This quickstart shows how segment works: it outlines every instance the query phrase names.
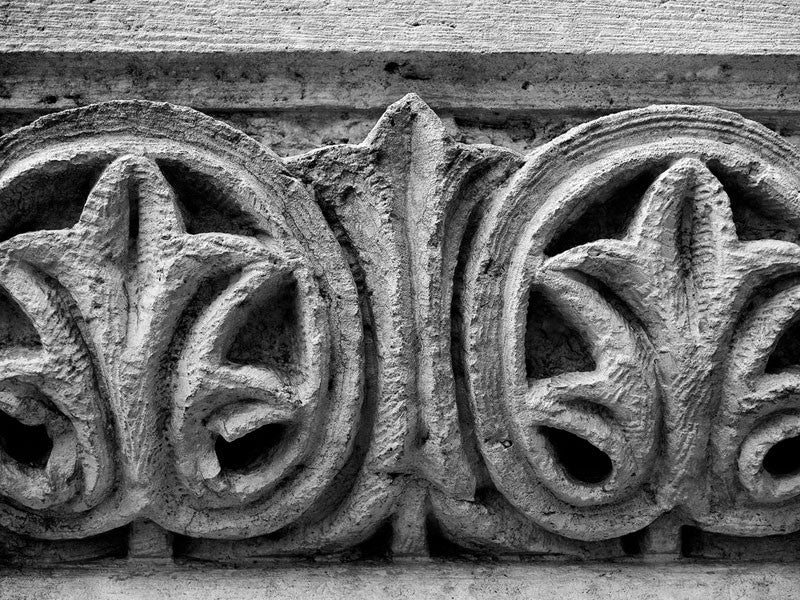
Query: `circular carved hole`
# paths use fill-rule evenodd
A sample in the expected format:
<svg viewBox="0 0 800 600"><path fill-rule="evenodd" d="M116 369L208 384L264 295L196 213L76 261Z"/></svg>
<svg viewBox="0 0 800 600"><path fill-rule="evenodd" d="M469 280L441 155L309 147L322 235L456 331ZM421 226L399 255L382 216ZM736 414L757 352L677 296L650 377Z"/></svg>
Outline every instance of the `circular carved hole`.
<svg viewBox="0 0 800 600"><path fill-rule="evenodd" d="M272 458L286 436L288 425L281 423L271 423L263 426L233 441L227 441L221 436L217 437L215 448L218 461L222 470L227 471L246 471L266 462Z"/></svg>
<svg viewBox="0 0 800 600"><path fill-rule="evenodd" d="M793 475L800 472L800 436L796 436L779 441L773 445L765 455L763 461L763 467L765 471L774 476L779 477Z"/></svg>
<svg viewBox="0 0 800 600"><path fill-rule="evenodd" d="M607 454L583 438L564 430L548 427L542 427L542 433L552 449L554 456L569 476L580 482L588 484L596 484L600 483L609 477L612 471L612 462Z"/></svg>
<svg viewBox="0 0 800 600"><path fill-rule="evenodd" d="M30 467L39 468L46 466L52 450L53 444L44 425L27 425L12 417L4 412L0 411L0 447L8 456L22 464Z"/></svg>

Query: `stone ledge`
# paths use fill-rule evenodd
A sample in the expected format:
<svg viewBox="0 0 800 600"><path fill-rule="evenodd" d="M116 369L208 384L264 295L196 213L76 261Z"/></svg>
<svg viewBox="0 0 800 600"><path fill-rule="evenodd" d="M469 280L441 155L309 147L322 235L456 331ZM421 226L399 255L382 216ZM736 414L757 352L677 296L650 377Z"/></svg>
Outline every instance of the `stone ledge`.
<svg viewBox="0 0 800 600"><path fill-rule="evenodd" d="M377 565L320 566L302 567L283 565L234 569L192 568L156 563L132 563L42 570L6 571L0 575L0 597L12 599L25 598L75 600L87 598L106 599L136 598L143 600L207 600L229 598L244 600L259 598L291 599L310 598L361 600L416 600L506 598L562 599L647 598L651 600L707 600L711 598L792 598L800 587L800 573L794 565L713 563L705 564L657 563L650 564L592 563L555 564L534 563L481 566L458 563L419 563L387 567Z"/></svg>
<svg viewBox="0 0 800 600"><path fill-rule="evenodd" d="M0 55L0 111L36 111L42 113L104 101L124 99L145 99L185 105L204 111L305 110L379 110L407 93L417 93L438 111L450 111L487 119L545 111L561 114L577 111L605 113L654 104L677 103L708 104L757 116L800 113L800 63L795 56L678 55L596 53L587 55L540 53L476 53L454 50L446 52L215 52L17 52Z"/></svg>
<svg viewBox="0 0 800 600"><path fill-rule="evenodd" d="M800 9L793 3L776 0L749 3L736 0L622 0L612 4L598 0L567 2L563 0L507 0L499 4L472 0L459 2L457 11L449 0L414 0L384 4L366 0L314 0L306 2L241 0L224 2L181 2L177 0L129 0L123 3L27 0L9 3L1 25L4 29L0 50L159 51L300 51L304 50L343 51L451 51L456 48L472 52L636 53L669 54L796 54Z"/></svg>

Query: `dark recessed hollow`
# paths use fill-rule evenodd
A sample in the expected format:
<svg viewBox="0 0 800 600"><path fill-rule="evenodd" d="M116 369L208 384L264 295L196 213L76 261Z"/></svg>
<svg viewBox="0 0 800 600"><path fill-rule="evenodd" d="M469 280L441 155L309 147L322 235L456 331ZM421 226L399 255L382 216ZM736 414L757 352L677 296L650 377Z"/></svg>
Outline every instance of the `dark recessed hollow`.
<svg viewBox="0 0 800 600"><path fill-rule="evenodd" d="M599 484L610 476L613 467L612 462L608 455L586 440L574 434L564 430L548 427L542 427L541 432L550 445L556 459L570 477L582 483L591 484Z"/></svg>
<svg viewBox="0 0 800 600"><path fill-rule="evenodd" d="M4 412L0 411L0 448L11 458L24 465L35 468L42 468L47 464L52 450L53 444L44 425L26 425Z"/></svg>
<svg viewBox="0 0 800 600"><path fill-rule="evenodd" d="M170 158L164 158L156 161L164 177L175 193L184 218L187 232L193 234L216 232L244 235L258 235L261 230L255 218L248 214L229 197L232 191L222 189L214 177L196 170L180 161Z"/></svg>
<svg viewBox="0 0 800 600"><path fill-rule="evenodd" d="M381 561L390 559L393 556L392 547L394 536L394 528L391 522L387 521L380 525L374 533L368 538L348 551L343 557L344 561L353 560L364 560Z"/></svg>
<svg viewBox="0 0 800 600"><path fill-rule="evenodd" d="M98 159L89 163L82 164L70 161L64 161L63 165L51 165L43 169L34 169L16 179L0 191L0 204L4 209L0 215L0 241L4 241L19 234L43 230L65 229L77 224L87 199L106 166L106 161Z"/></svg>
<svg viewBox="0 0 800 600"><path fill-rule="evenodd" d="M765 369L766 373L778 373L792 366L797 366L800 362L800 320L789 326L782 334L777 344L770 355Z"/></svg>
<svg viewBox="0 0 800 600"><path fill-rule="evenodd" d="M549 301L545 295L534 289L530 294L526 322L525 345L526 375L531 379L541 379L571 372L587 372L595 369L596 365L588 346L580 333L566 321L554 305Z"/></svg>
<svg viewBox="0 0 800 600"><path fill-rule="evenodd" d="M431 557L440 558L470 558L472 554L468 549L461 546L449 538L440 524L433 515L428 515L425 520L426 526L426 543Z"/></svg>
<svg viewBox="0 0 800 600"><path fill-rule="evenodd" d="M706 549L707 538L707 534L703 532L698 528L685 525L680 527L680 534L681 556L687 558L694 558L703 557Z"/></svg>
<svg viewBox="0 0 800 600"><path fill-rule="evenodd" d="M791 210L779 203L767 189L760 177L753 178L746 168L739 171L725 166L718 161L712 159L708 164L709 169L722 185L729 198L732 217L739 240L747 241L767 239L774 239L800 244L800 220Z"/></svg>
<svg viewBox="0 0 800 600"><path fill-rule="evenodd" d="M40 336L27 316L22 309L4 290L0 289L0 348L15 348L19 347L30 348L41 348Z"/></svg>
<svg viewBox="0 0 800 600"><path fill-rule="evenodd" d="M300 308L298 304L297 281L287 274L274 282L255 299L249 309L249 314L237 332L225 358L236 364L261 366L280 370L285 372L291 371L300 363L301 344Z"/></svg>
<svg viewBox="0 0 800 600"><path fill-rule="evenodd" d="M623 552L626 556L641 556L644 537L645 535L645 530L640 530L622 536L620 539L620 545Z"/></svg>
<svg viewBox="0 0 800 600"><path fill-rule="evenodd" d="M220 466L224 471L246 471L264 463L273 456L285 438L288 426L282 423L272 423L263 426L233 441L226 441L222 436L216 437L215 450Z"/></svg>
<svg viewBox="0 0 800 600"><path fill-rule="evenodd" d="M796 436L779 441L771 447L765 455L763 461L763 467L766 472L774 476L779 477L793 475L800 472L800 436Z"/></svg>
<svg viewBox="0 0 800 600"><path fill-rule="evenodd" d="M620 239L624 237L645 193L655 180L657 175L656 166L654 168L641 173L619 185L611 185L605 190L596 193L594 202L574 221L565 227L555 235L544 251L546 256L554 256L572 248L601 239Z"/></svg>

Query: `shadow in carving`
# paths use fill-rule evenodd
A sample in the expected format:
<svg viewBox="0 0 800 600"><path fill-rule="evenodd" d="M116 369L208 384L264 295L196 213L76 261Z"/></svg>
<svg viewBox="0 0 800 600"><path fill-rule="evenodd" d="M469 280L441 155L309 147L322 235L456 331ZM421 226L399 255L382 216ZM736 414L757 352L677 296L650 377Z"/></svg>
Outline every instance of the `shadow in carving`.
<svg viewBox="0 0 800 600"><path fill-rule="evenodd" d="M492 146L459 144L422 100L409 96L391 107L362 144L339 144L282 161L242 134L187 109L143 102L114 103L54 116L4 139L0 173L0 524L12 532L6 545L84 560L125 555L120 546L171 553L185 559L237 561L292 556L364 560L422 556L470 558L554 556L587 559L655 556L735 557L785 545L792 554L800 521L800 397L798 153L773 134L737 115L705 107L656 107L614 115L574 129L526 157Z"/></svg>

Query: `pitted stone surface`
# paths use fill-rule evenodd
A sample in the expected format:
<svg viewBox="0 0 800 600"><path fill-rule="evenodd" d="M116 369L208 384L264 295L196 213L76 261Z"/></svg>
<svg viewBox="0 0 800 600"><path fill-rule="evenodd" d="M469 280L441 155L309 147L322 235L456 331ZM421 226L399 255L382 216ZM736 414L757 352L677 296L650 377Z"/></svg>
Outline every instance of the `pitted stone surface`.
<svg viewBox="0 0 800 600"><path fill-rule="evenodd" d="M116 51L181 52L188 48L205 53L225 51L326 51L353 52L378 50L409 51L439 51L457 48L467 52L624 53L717 54L793 54L797 52L796 28L800 19L800 10L791 2L767 0L754 4L740 0L620 0L612 5L601 0L566 2L559 0L506 0L496 5L474 0L462 0L456 8L449 0L414 0L377 4L369 0L311 0L301 3L290 0L230 0L214 3L167 0L128 0L123 3L38 0L18 0L5 5L0 50L63 51Z"/></svg>
<svg viewBox="0 0 800 600"><path fill-rule="evenodd" d="M795 148L767 129L730 112L707 107L659 106L621 113L579 126L525 156L497 146L462 144L420 99L410 95L389 108L363 143L328 146L283 160L233 128L188 109L143 101L107 103L52 115L2 138L0 147L0 525L6 529L5 554L39 553L43 563L63 557L115 555L121 536L136 557L175 553L186 558L226 561L282 556L479 556L544 554L591 558L712 552L797 552L800 425L797 382L800 256L800 157Z"/></svg>

